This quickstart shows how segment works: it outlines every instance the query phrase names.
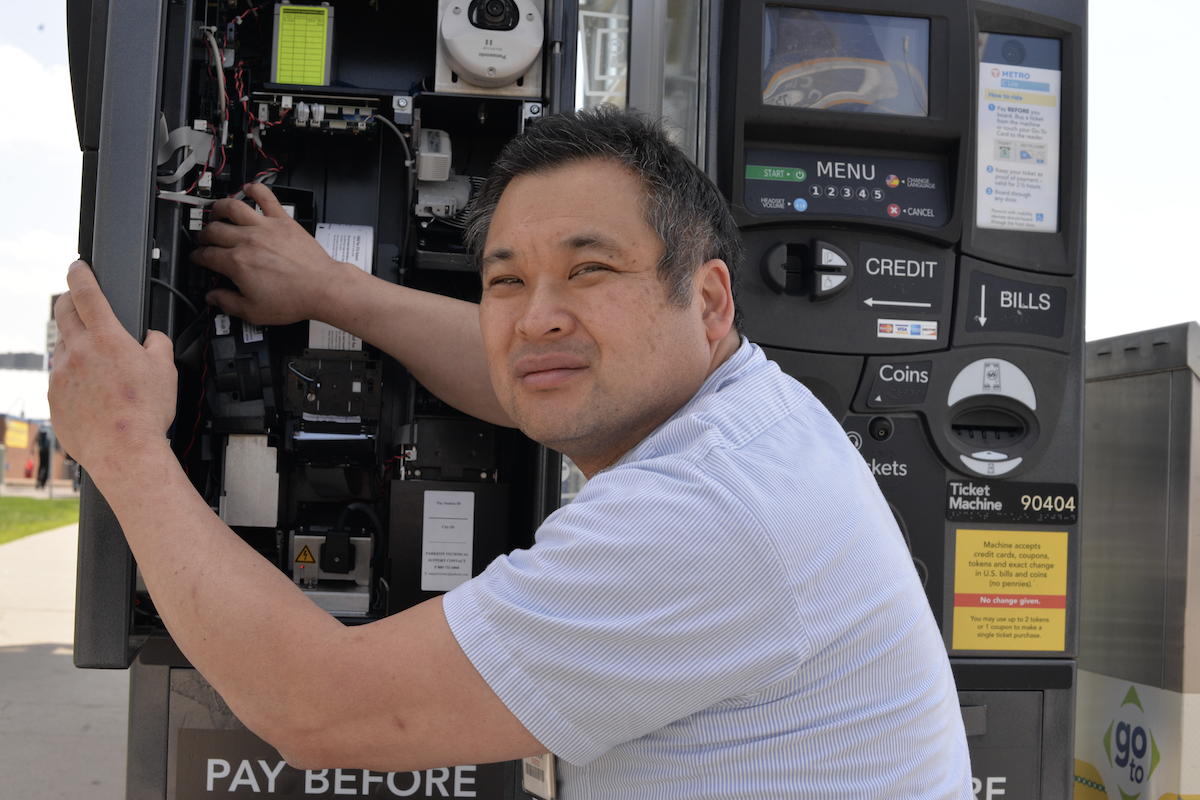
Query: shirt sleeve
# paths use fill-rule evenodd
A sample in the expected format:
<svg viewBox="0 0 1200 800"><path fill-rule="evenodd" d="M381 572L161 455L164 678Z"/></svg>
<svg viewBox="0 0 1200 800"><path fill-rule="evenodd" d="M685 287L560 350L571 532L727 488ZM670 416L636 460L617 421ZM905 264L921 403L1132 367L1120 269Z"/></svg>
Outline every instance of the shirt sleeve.
<svg viewBox="0 0 1200 800"><path fill-rule="evenodd" d="M565 761L582 766L622 742L631 741L724 700L751 695L796 672L810 652L796 605L796 593L766 532L728 490L692 465L664 458L617 469L594 477L572 504L556 512L540 527L534 547L497 559L480 575L449 593L444 600L445 613L457 641L484 679L534 736Z"/></svg>

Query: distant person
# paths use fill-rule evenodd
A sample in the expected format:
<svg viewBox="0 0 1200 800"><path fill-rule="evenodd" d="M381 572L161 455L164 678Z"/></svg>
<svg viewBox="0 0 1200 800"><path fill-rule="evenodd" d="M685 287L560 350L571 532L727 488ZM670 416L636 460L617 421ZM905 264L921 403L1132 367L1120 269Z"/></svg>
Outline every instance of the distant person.
<svg viewBox="0 0 1200 800"><path fill-rule="evenodd" d="M50 443L48 433L43 429L38 432L38 449L39 459L37 479L36 485L38 489L44 488L47 482L49 476L51 456L50 451Z"/></svg>

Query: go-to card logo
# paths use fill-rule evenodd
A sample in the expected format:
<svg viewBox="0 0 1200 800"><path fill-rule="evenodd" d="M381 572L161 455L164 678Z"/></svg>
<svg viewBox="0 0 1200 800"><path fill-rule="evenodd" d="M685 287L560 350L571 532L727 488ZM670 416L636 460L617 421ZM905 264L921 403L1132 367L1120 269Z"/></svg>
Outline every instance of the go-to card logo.
<svg viewBox="0 0 1200 800"><path fill-rule="evenodd" d="M1117 787L1122 800L1138 800L1160 761L1160 754L1152 731L1147 723L1146 714L1135 687L1131 686L1122 702L1117 716L1113 719L1104 736L1103 742L1110 766L1115 770Z"/></svg>

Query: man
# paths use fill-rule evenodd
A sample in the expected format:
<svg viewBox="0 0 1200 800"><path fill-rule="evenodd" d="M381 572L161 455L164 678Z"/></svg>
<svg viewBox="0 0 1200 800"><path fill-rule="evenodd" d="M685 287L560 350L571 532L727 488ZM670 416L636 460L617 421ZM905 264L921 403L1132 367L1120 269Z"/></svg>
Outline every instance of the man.
<svg viewBox="0 0 1200 800"><path fill-rule="evenodd" d="M732 285L739 258L736 228L715 187L653 127L631 114L606 110L543 121L508 146L481 196L470 229L484 288L479 306L390 286L330 258L290 220L265 187L247 191L263 211L223 200L193 259L230 277L238 288L210 296L224 311L267 325L316 317L383 347L446 401L489 421L513 425L572 458L591 480L573 503L546 519L533 548L497 560L480 576L439 598L372 624L347 629L309 603L287 578L220 523L187 483L164 438L175 405L171 344L153 331L140 347L118 327L86 266L74 264L56 314L62 335L50 392L57 431L91 474L123 526L155 603L178 645L245 723L299 767L343 766L395 771L557 753L566 797L623 798L971 797L964 732L943 644L887 506L841 428L805 389L784 375L736 331Z"/></svg>

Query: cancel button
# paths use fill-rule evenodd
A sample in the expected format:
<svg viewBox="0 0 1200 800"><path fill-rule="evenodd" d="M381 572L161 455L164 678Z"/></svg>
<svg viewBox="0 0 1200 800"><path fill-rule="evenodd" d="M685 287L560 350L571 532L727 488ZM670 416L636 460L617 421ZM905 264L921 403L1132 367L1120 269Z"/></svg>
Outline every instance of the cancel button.
<svg viewBox="0 0 1200 800"><path fill-rule="evenodd" d="M867 406L874 408L883 408L909 406L915 406L924 403L932 371L932 361L889 361L879 365L875 371L871 390L867 400Z"/></svg>

